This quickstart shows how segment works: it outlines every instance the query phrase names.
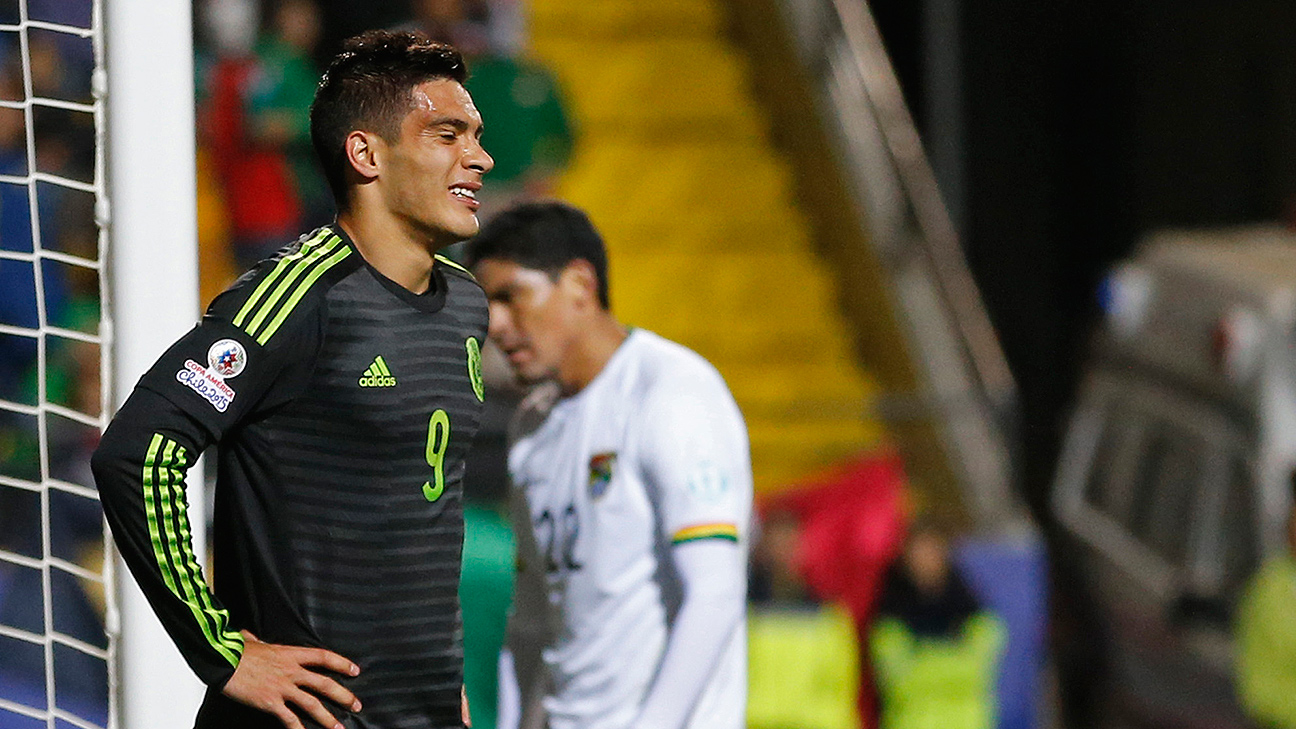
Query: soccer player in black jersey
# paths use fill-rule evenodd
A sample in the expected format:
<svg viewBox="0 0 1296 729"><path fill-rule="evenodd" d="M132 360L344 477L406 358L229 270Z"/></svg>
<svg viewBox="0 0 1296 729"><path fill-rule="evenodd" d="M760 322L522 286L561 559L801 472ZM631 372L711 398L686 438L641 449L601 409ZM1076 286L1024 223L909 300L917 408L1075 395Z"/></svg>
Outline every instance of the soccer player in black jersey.
<svg viewBox="0 0 1296 729"><path fill-rule="evenodd" d="M197 719L197 727L444 728L464 724L458 587L462 536L461 484L466 451L477 429L483 398L479 351L487 329L487 303L473 277L435 251L478 232L476 190L494 163L480 144L482 122L464 86L465 66L457 50L412 34L372 33L348 41L322 79L311 112L312 138L339 207L336 223L305 235L247 273L213 302L202 321L164 353L138 384L105 433L92 464L111 530L130 569L189 664L209 687ZM210 591L191 545L183 484L187 468L213 443L218 465L213 540L217 581Z"/></svg>

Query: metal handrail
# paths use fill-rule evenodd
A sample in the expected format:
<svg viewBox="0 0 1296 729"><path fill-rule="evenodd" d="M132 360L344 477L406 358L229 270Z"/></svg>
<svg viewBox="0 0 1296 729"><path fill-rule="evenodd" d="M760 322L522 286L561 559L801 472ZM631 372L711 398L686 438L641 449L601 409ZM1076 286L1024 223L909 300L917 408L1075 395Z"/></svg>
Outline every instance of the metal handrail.
<svg viewBox="0 0 1296 729"><path fill-rule="evenodd" d="M843 38L852 54L902 186L908 197L936 280L947 304L948 311L959 330L981 389L998 409L1016 407L1016 385L974 281L967 267L956 232L940 194L938 186L875 21L865 3L858 0L830 0L843 30Z"/></svg>
<svg viewBox="0 0 1296 729"><path fill-rule="evenodd" d="M889 393L906 421L925 411L934 422L945 447L945 461L961 484L975 522L988 529L1013 528L1028 523L1012 487L1016 477L1018 405L1017 387L970 270L874 18L864 0L777 0L823 106L824 120L832 126L862 216L859 224L871 231L871 247L887 274L898 315L906 322L911 358L920 374L919 391Z"/></svg>

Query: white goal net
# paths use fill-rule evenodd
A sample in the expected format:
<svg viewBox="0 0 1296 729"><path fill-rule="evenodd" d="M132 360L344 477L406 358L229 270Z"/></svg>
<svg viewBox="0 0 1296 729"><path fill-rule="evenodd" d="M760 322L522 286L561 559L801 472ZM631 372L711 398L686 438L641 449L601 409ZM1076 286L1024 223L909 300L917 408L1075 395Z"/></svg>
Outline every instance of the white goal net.
<svg viewBox="0 0 1296 729"><path fill-rule="evenodd" d="M198 316L194 195L192 54L190 4L111 0L0 0L0 729L117 727L149 729L191 721L201 690L130 581L114 557L89 469L89 458L109 416L142 372ZM202 525L201 509L190 517Z"/></svg>
<svg viewBox="0 0 1296 729"><path fill-rule="evenodd" d="M111 570L101 513L87 462L106 420L108 385L101 313L105 233L103 59L100 7L94 0L0 0L0 729L28 727L106 727L113 712L114 645L105 626L109 618Z"/></svg>

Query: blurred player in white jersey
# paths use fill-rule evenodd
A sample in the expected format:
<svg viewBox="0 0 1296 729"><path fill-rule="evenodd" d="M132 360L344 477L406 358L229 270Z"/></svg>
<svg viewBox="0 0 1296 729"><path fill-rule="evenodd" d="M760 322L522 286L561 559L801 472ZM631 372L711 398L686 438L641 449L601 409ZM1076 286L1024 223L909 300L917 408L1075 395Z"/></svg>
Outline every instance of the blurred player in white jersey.
<svg viewBox="0 0 1296 729"><path fill-rule="evenodd" d="M548 624L541 654L543 720L535 725L565 729L742 729L746 699L745 606L748 528L752 491L748 438L741 414L718 371L695 353L646 330L625 328L609 311L606 254L600 237L584 213L561 203L532 203L511 209L492 220L468 246L467 257L490 302L490 334L523 384L552 383L535 391L522 405L509 460L510 474L530 519L531 534L518 534L523 548L516 618ZM547 599L527 601L526 584L547 587ZM524 686L533 683L525 672L518 675Z"/></svg>

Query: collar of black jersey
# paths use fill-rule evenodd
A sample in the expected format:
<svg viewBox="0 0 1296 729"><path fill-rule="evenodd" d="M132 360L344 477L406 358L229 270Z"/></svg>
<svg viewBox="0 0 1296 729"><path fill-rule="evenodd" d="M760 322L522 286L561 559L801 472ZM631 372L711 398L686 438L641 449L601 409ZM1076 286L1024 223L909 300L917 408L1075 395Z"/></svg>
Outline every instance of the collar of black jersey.
<svg viewBox="0 0 1296 729"><path fill-rule="evenodd" d="M418 310L429 313L435 313L442 309L446 300L448 286L443 269L444 265L440 260L435 260L427 291L420 294L415 294L384 275L367 261L341 226L334 222L328 227L352 249L358 258L379 283L400 299Z"/></svg>

